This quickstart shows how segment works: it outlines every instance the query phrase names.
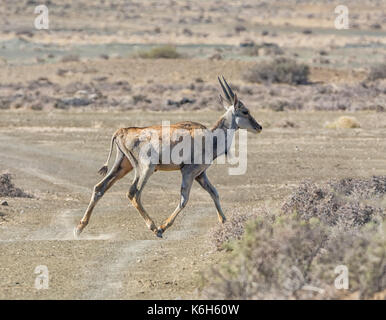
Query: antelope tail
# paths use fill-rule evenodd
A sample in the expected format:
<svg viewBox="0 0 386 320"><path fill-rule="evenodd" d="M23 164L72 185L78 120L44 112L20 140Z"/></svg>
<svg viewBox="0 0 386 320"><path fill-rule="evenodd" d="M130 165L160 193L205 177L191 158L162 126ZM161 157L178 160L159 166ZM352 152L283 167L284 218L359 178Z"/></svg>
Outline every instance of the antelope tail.
<svg viewBox="0 0 386 320"><path fill-rule="evenodd" d="M114 134L111 140L110 149L107 160L106 161L104 165L99 169L98 173L103 176L105 176L107 174L108 168L108 164L112 154L113 149L116 136L115 134Z"/></svg>

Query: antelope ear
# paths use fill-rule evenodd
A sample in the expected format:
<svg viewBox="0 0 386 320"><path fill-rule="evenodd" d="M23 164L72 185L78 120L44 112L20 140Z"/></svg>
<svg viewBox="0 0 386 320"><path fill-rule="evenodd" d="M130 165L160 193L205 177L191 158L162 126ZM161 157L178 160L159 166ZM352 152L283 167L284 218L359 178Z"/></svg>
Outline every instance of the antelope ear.
<svg viewBox="0 0 386 320"><path fill-rule="evenodd" d="M219 102L223 107L224 105L223 100L224 102L224 100L221 94L219 94Z"/></svg>
<svg viewBox="0 0 386 320"><path fill-rule="evenodd" d="M238 102L239 102L236 92L234 95L234 100L233 104L236 109L238 106Z"/></svg>

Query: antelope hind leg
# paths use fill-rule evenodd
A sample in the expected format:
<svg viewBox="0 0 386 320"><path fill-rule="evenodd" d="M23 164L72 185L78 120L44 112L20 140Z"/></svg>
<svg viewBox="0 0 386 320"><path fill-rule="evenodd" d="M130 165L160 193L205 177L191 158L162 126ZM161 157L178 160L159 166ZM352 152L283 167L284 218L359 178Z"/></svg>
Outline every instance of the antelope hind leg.
<svg viewBox="0 0 386 320"><path fill-rule="evenodd" d="M174 211L165 221L158 229L158 233L161 235L157 235L162 237L162 233L172 225L177 216L185 207L189 199L189 196L191 188L193 182L193 178L191 174L184 174L183 172L183 175L181 187L181 191L180 202Z"/></svg>
<svg viewBox="0 0 386 320"><path fill-rule="evenodd" d="M113 167L107 176L94 187L93 193L89 204L82 219L74 230L74 236L76 237L80 235L80 234L87 225L89 221L94 208L97 203L103 196L106 191L117 181L123 177L132 170L132 166L126 157L122 153L118 153L116 160Z"/></svg>

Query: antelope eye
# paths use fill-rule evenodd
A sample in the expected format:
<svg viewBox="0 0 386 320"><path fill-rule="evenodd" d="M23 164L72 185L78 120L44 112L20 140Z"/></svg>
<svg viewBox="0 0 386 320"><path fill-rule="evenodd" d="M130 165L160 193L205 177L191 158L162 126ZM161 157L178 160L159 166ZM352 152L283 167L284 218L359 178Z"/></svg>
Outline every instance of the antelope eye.
<svg viewBox="0 0 386 320"><path fill-rule="evenodd" d="M248 113L248 111L244 110L243 109L242 114L247 115Z"/></svg>

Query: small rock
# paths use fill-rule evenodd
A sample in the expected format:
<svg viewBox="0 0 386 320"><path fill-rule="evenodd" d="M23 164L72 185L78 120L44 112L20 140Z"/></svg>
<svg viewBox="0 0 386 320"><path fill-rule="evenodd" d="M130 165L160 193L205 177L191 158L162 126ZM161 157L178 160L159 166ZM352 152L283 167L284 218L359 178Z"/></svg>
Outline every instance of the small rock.
<svg viewBox="0 0 386 320"><path fill-rule="evenodd" d="M3 206L8 206L9 205L7 201L3 200L3 202L2 200L0 204Z"/></svg>

